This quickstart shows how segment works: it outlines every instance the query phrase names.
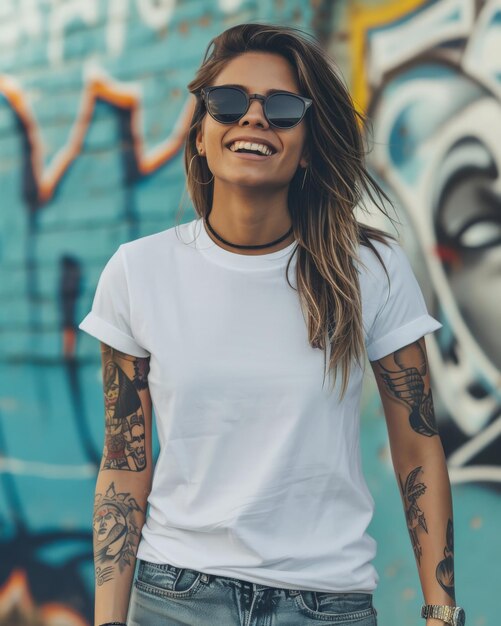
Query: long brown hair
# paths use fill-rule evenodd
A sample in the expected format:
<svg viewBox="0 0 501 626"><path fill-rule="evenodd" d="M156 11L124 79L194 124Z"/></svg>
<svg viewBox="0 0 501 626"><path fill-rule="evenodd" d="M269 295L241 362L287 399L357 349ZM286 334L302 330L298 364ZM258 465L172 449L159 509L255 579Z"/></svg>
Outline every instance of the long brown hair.
<svg viewBox="0 0 501 626"><path fill-rule="evenodd" d="M205 218L212 210L213 180L205 159L197 158L196 135L206 111L199 94L200 89L211 84L228 61L248 50L279 53L291 63L302 94L314 100L304 120L307 126L306 151L309 156L308 171L303 187L303 171L299 167L289 184L288 204L294 235L297 241L297 291L307 324L308 340L312 347L324 350L324 378L325 382L327 343L330 347L329 367L334 387L338 365L342 373L341 398L346 390L350 371L354 358L360 365L364 352L361 297L356 264L359 244L370 247L384 267L384 263L370 239L386 243L387 233L358 222L354 211L357 206L364 209L364 199L368 198L391 220L382 200L390 201L365 167L364 127L365 119L356 109L349 94L331 60L312 36L298 28L256 23L246 23L229 28L211 40L195 77L188 85L188 90L196 96L196 103L185 147L185 164L188 192L198 215Z"/></svg>

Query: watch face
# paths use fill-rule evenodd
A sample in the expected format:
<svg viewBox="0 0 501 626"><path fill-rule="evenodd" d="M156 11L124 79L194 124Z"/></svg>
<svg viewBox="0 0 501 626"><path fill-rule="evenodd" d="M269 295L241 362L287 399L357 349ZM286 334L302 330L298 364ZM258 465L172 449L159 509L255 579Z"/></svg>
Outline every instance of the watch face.
<svg viewBox="0 0 501 626"><path fill-rule="evenodd" d="M465 624L465 613L463 609L461 608L457 608L455 612L455 625L458 626L464 626Z"/></svg>

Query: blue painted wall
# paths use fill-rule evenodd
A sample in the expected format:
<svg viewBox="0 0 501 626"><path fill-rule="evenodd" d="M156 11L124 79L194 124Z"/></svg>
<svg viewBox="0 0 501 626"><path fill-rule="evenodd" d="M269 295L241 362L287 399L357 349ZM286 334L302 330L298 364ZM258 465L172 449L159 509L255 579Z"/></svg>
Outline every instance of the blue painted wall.
<svg viewBox="0 0 501 626"><path fill-rule="evenodd" d="M499 196L494 184L501 158L488 136L500 107L500 69L494 64L501 3L392 1L378 2L236 1L69 0L51 4L38 0L2 3L0 10L0 625L12 620L12 598L17 597L26 623L50 623L58 617L68 626L92 624L93 584L91 525L94 486L103 433L103 406L98 343L75 329L89 308L100 271L120 243L173 226L181 203L185 208L182 222L195 216L183 191L182 143L177 134L185 119L188 84L211 37L233 24L254 20L296 25L315 33L341 66L361 108L369 111L380 146L371 156L374 173L396 196L403 238L434 314L442 320L450 333L430 345L439 417L454 483L458 601L467 607L472 625L496 625L493 596L501 550L497 529L501 511L499 495L501 446L498 437L500 359L495 324L495 282L490 282L499 258ZM382 578L375 599L382 626L420 624L421 592L396 483L390 466L385 426L374 384L368 379L364 398L362 444L367 481L377 503L371 532L380 543L376 565ZM436 215L449 212L456 164L469 185L458 194L472 193L480 210L471 215L463 201L459 214L473 229L460 247L454 249ZM477 306L473 312L461 294L473 289ZM430 177L429 163L435 163L440 176Z"/></svg>

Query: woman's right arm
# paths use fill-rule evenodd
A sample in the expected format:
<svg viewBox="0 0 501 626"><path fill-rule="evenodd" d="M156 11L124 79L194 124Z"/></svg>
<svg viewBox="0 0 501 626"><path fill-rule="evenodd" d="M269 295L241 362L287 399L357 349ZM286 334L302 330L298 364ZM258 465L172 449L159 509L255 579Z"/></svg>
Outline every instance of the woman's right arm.
<svg viewBox="0 0 501 626"><path fill-rule="evenodd" d="M93 526L93 539L95 574L95 626L109 622L125 622L127 614L139 540L145 520L147 498L151 489L152 473L151 431L152 411L151 398L148 385L149 358L142 358L122 353L101 342L101 351L105 415L105 434L102 458L96 485Z"/></svg>

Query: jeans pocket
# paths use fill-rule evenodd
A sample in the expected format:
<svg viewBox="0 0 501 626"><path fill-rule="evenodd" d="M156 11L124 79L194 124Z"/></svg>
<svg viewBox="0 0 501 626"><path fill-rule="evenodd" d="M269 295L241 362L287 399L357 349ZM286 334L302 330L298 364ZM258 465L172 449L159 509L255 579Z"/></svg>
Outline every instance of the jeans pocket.
<svg viewBox="0 0 501 626"><path fill-rule="evenodd" d="M202 573L192 569L185 568L181 568L168 564L158 564L140 560L135 585L138 590L153 595L161 597L179 598L188 597L195 595L202 585L201 577Z"/></svg>
<svg viewBox="0 0 501 626"><path fill-rule="evenodd" d="M364 593L335 593L315 591L300 590L300 593L296 596L296 600L299 611L308 616L316 619L334 622L338 622L341 624L360 621L368 618L375 617L377 613L372 603L372 594Z"/></svg>

